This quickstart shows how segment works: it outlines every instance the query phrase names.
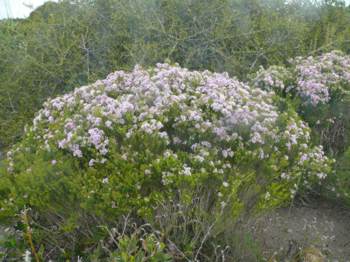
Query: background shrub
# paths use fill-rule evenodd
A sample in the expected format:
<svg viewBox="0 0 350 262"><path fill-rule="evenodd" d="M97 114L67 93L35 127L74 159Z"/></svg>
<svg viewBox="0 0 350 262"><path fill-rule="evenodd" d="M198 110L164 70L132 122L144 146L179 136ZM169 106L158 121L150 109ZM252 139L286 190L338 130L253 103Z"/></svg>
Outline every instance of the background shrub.
<svg viewBox="0 0 350 262"><path fill-rule="evenodd" d="M321 144L329 156L335 157L338 161L335 170L336 176L331 176L327 184L326 182L328 192L335 196L340 196L346 199L349 199L349 187L348 180L350 174L346 162L347 161L350 147L350 122L349 113L350 91L350 56L338 51L333 51L319 56L299 57L291 61L290 67L278 67L272 66L266 69L261 69L255 74L251 75L251 83L257 87L265 89L272 90L291 101L301 117L308 123L312 130L312 138L315 144Z"/></svg>

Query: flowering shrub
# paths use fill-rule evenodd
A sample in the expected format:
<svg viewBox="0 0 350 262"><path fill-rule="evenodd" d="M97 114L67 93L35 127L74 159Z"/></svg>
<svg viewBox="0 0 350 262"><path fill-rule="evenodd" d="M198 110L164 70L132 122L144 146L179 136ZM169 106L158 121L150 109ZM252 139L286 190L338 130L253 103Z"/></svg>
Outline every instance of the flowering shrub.
<svg viewBox="0 0 350 262"><path fill-rule="evenodd" d="M332 194L345 197L345 199L349 199L350 193L348 183L350 174L345 166L350 148L350 118L349 114L350 94L350 56L344 54L339 51L333 51L315 57L311 56L306 58L298 57L290 61L291 65L288 67L283 67L278 70L274 67L261 70L251 77L251 83L260 88L266 89L264 85L280 94L279 91L282 87L289 85L283 96L291 98L290 100L296 107L301 116L309 125L312 129L312 136L314 141L319 144L322 144L326 152L333 157L336 156L339 162L336 166L336 176L334 176L326 183L328 188Z"/></svg>
<svg viewBox="0 0 350 262"><path fill-rule="evenodd" d="M319 143L323 144L327 152L334 156L338 156L346 151L350 145L349 141L350 135L349 131L350 125L350 119L348 111L350 100L350 56L346 55L339 51L333 51L316 57L309 57L305 58L299 57L291 61L294 67L296 78L295 90L304 101L308 102L309 105L301 105L300 110L302 116L310 125L313 129L315 138L319 137Z"/></svg>
<svg viewBox="0 0 350 262"><path fill-rule="evenodd" d="M278 94L284 94L288 92L291 87L287 84L293 80L293 74L289 70L282 66L270 66L269 68L265 69L262 67L254 74L251 77L251 81L253 86L265 90L274 90Z"/></svg>
<svg viewBox="0 0 350 262"><path fill-rule="evenodd" d="M288 92L296 94L307 104L314 106L327 103L335 96L336 96L340 93L345 94L349 94L350 90L350 56L346 55L339 51L334 51L315 57L311 56L306 58L300 57L290 60L291 64L291 68L287 68L280 66L272 66L266 69L262 68L251 77L251 82L257 87L264 89L271 89L277 92L284 90L288 93Z"/></svg>
<svg viewBox="0 0 350 262"><path fill-rule="evenodd" d="M291 60L291 67L282 67L272 66L267 69L262 69L252 76L250 81L255 86L264 89L275 90L276 93L291 97L297 106L297 111L301 114L303 119L315 130L315 137L320 137L319 142L325 146L327 151L331 151L332 154L337 154L346 150L344 145L348 139L346 139L346 130L349 125L349 119L347 111L348 105L350 101L350 56L344 54L339 51L335 51L314 57L312 56L306 58L300 57Z"/></svg>
<svg viewBox="0 0 350 262"><path fill-rule="evenodd" d="M11 218L25 207L32 207L32 218L43 227L36 228L35 242L46 241L46 231L41 228L47 228L60 239L69 239L69 247L65 241L61 248L66 251L65 256L69 256L93 243L100 233L95 223L112 223L120 215L131 214L145 220L153 215L159 204L170 199L185 202L191 201L194 189L200 186L210 193L214 208L225 208L235 218L248 211L259 211L280 205L293 198L298 191L324 179L329 171L330 160L324 155L322 148L310 146L310 130L291 108L272 92L250 87L224 73L190 71L177 65L159 64L154 68L146 70L136 66L132 72L117 71L106 78L91 85L78 88L73 92L47 101L37 115L22 141L7 153L7 165L0 192L3 196L0 213L3 218Z"/></svg>
<svg viewBox="0 0 350 262"><path fill-rule="evenodd" d="M350 56L346 55L339 51L334 51L315 57L311 56L307 58L298 57L291 63L295 64L295 68L297 76L297 82L296 89L299 94L310 102L314 106L320 103L328 103L334 92L340 91L345 92L349 92L350 76ZM347 85L347 88L343 87Z"/></svg>

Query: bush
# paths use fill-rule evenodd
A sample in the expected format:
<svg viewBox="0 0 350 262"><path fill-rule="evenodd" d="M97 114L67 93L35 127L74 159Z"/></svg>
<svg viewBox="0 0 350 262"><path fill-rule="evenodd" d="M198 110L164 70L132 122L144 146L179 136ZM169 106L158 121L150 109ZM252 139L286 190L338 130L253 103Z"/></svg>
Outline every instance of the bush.
<svg viewBox="0 0 350 262"><path fill-rule="evenodd" d="M339 51L334 51L315 57L310 56L306 58L298 57L292 60L289 67L279 67L273 66L266 69L262 68L256 74L252 75L250 81L254 86L265 89L272 90L284 97L288 97L292 102L301 116L312 128L315 132L313 137L320 143L324 145L326 151L332 155L336 156L344 152L349 144L349 136L348 129L350 121L347 111L348 104L350 100L350 56L346 55Z"/></svg>
<svg viewBox="0 0 350 262"><path fill-rule="evenodd" d="M350 119L349 115L350 91L350 56L346 55L339 51L333 51L317 56L311 56L306 58L298 57L292 60L289 67L271 67L266 69L262 69L255 74L251 76L251 83L258 87L266 89L274 90L282 96L288 98L295 106L301 117L308 123L312 130L312 137L315 143L322 144L327 154L338 159L335 171L337 175L331 177L327 184L327 191L332 195L336 195L344 197L348 200L350 194L348 181L350 176L346 162L348 158L350 147Z"/></svg>
<svg viewBox="0 0 350 262"><path fill-rule="evenodd" d="M1 178L1 219L10 223L21 223L14 217L29 207L34 244L46 254L56 246L55 256L70 258L85 253L106 237L106 233L98 225L110 226L118 222L122 216L129 215L138 223L150 222L164 204L173 201L180 205L190 205L198 195L208 196L207 204L201 213L218 215L225 211L225 218L233 222L252 213L257 213L286 203L303 190L324 179L330 170L330 161L324 154L321 147L311 147L309 129L298 117L291 107L273 93L249 87L224 73L190 71L177 65L159 64L154 68L146 70L136 66L132 72L118 71L109 75L106 79L77 89L70 93L47 101L34 119L32 126L28 127L24 138L7 153L6 172Z"/></svg>

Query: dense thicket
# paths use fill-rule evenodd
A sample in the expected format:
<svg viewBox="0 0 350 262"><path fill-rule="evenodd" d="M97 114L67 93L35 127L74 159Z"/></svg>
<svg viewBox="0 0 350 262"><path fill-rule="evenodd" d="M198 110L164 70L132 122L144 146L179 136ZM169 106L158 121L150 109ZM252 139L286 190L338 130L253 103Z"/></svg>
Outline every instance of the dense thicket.
<svg viewBox="0 0 350 262"><path fill-rule="evenodd" d="M325 1L317 4L310 1L289 1L287 5L283 0L245 0L185 1L179 0L159 1L85 0L87 1L63 1L59 3L48 3L33 12L29 18L24 20L0 20L0 145L2 149L17 140L22 133L23 128L46 99L71 90L75 87L90 83L117 69L130 69L136 64L151 65L168 59L181 65L193 69L209 69L215 71L226 71L243 79L247 74L255 71L261 65L283 64L291 57L316 53L329 50L338 49L348 53L350 49L349 41L350 37L350 10L340 1Z"/></svg>

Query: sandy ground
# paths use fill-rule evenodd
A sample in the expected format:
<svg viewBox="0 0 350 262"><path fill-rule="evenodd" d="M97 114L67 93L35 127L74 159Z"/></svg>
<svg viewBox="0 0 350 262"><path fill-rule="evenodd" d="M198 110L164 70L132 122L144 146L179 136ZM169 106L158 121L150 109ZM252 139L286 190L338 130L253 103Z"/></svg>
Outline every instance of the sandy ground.
<svg viewBox="0 0 350 262"><path fill-rule="evenodd" d="M270 258L275 253L284 258L282 261L289 261L288 258L303 248L314 247L320 250L325 257L324 261L329 261L350 262L350 211L333 203L318 200L311 203L313 204L303 205L299 204L288 208L282 208L249 222L249 230L255 240L257 240L265 258Z"/></svg>

